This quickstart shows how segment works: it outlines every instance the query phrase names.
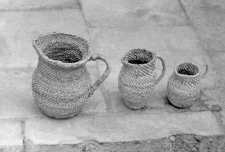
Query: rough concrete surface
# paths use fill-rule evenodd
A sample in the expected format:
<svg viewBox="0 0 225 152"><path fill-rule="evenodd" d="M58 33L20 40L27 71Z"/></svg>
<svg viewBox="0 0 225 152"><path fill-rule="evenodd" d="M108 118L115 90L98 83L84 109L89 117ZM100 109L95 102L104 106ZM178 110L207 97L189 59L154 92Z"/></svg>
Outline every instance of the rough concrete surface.
<svg viewBox="0 0 225 152"><path fill-rule="evenodd" d="M161 109L173 112L177 110L167 104L167 92L166 88L168 79L174 70L175 66L184 61L190 61L195 63L200 66L201 71L206 70L201 65L205 63L210 63L209 59L206 52L199 46L197 37L192 28L188 26L176 27L156 27L144 26L146 27L132 28L134 27L126 28L91 28L89 29L91 37L92 46L94 51L104 55L109 58L112 65L112 72L109 77L104 84L109 93L112 100L111 103L115 112L124 112L128 110L122 103L118 88L118 77L120 70L122 66L121 59L125 54L125 53L134 48L145 48L152 51L161 56L165 60L166 64L166 73L163 79L156 85L154 94L150 97L148 102L147 109L153 109L151 108ZM217 80L214 72L211 70L202 82L203 88L208 88L213 87ZM162 70L162 65L158 59L156 62L156 71L159 76ZM105 66L102 62L99 62L100 73L103 73ZM203 106L200 110L205 109Z"/></svg>
<svg viewBox="0 0 225 152"><path fill-rule="evenodd" d="M197 136L192 134L188 135L181 134L177 135L168 137L170 138L165 138L158 140L132 141L134 142L120 142L108 143L92 141L87 141L81 144L73 145L53 145L47 146L45 145L33 147L28 147L30 148L26 150L28 151L35 152L43 151L41 152L61 152L59 151L72 152L74 151L79 152L133 152L224 152L225 150L225 140L224 136L211 136L207 137L203 136Z"/></svg>
<svg viewBox="0 0 225 152"><path fill-rule="evenodd" d="M215 75L216 82L215 82L213 87L209 87L205 89L204 95L203 99L208 106L218 106L222 107L222 120L224 120L224 105L225 97L224 93L225 89L224 78L225 74L224 72L225 66L224 62L225 58L224 45L224 37L225 15L224 13L225 5L224 1L218 0L213 1L205 0L207 1L200 0L192 1L180 0L182 6L191 23L199 38L201 47L205 49L211 62L210 68L214 71Z"/></svg>
<svg viewBox="0 0 225 152"><path fill-rule="evenodd" d="M88 35L86 30L85 23L83 19L81 11L76 9L70 9L66 8L61 10L56 10L52 9L48 10L20 11L0 11L0 27L1 25L0 32L0 58L1 60L0 64L0 68L12 68L31 67L35 68L37 64L37 59L38 57L32 45L32 41L42 34L50 33L55 32L60 32L74 34L81 36L88 40Z"/></svg>
<svg viewBox="0 0 225 152"><path fill-rule="evenodd" d="M211 112L191 113L181 113L177 114L158 112L148 114L124 115L103 116L83 117L77 117L71 120L66 120L60 121L49 119L36 119L28 120L25 125L25 135L28 140L32 142L36 145L41 145L46 144L50 145L65 144L76 144L81 143L86 140L93 140L101 142L120 142L133 141L164 138L173 135L182 133L191 134L191 133L204 136L219 135L223 133L219 127L216 123L216 119Z"/></svg>
<svg viewBox="0 0 225 152"><path fill-rule="evenodd" d="M107 0L99 0L95 1L89 0L81 0L82 9L84 13L86 21L88 26L95 27L127 27L132 26L137 27L142 26L147 24L159 26L171 26L182 25L186 24L186 19L181 9L177 0L169 0L171 1L163 0L150 0L152 1L145 0L141 1L131 0L113 0L115 1Z"/></svg>
<svg viewBox="0 0 225 152"><path fill-rule="evenodd" d="M3 152L22 152L24 146L23 145L23 138L22 123L18 121L8 121L0 120L0 151Z"/></svg>
<svg viewBox="0 0 225 152"><path fill-rule="evenodd" d="M225 127L225 54L224 50L225 4L224 0L145 0L141 1L133 0L67 0L63 1L57 0L38 0L34 1L22 0L2 0L0 4L0 113L0 152L112 152L225 152L225 139L224 135ZM48 117L39 110L34 101L31 88L32 74L37 65L38 57L32 45L32 40L41 35L53 32L60 32L78 35L86 39L93 54L99 53L105 56L111 64L112 68L111 74L90 98L79 115L73 119L57 120ZM167 67L165 76L155 87L146 106L139 110L130 110L123 103L118 87L118 76L122 66L121 59L128 51L136 48L144 48L152 51L164 58ZM201 80L202 86L201 96L194 105L186 109L180 109L173 106L167 99L167 81L176 66L183 61L190 61L195 63L199 66L201 73L205 70L202 64L207 63L209 67L209 71L206 77ZM105 69L105 64L101 61L86 63L93 83L102 75ZM159 77L162 67L160 61L156 60L156 72Z"/></svg>
<svg viewBox="0 0 225 152"><path fill-rule="evenodd" d="M43 9L62 9L66 7L67 8L74 8L79 9L80 6L78 0L62 0L64 1L58 0L37 0L33 1L27 0L4 0L0 1L0 10L3 11L19 11L28 10Z"/></svg>
<svg viewBox="0 0 225 152"><path fill-rule="evenodd" d="M225 34L224 36L225 28L224 30L225 22L225 2L221 0L217 0L213 1L209 0L178 0L181 1L181 5L183 8L188 17L188 18L194 27L196 31L202 39L202 43L204 44L211 49L215 51L224 51L224 46Z"/></svg>

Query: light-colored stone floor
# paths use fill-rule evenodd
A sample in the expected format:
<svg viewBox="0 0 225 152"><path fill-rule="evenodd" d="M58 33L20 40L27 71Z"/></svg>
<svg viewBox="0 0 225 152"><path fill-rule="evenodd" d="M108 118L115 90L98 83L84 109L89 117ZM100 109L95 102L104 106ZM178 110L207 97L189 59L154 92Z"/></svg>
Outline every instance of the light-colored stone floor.
<svg viewBox="0 0 225 152"><path fill-rule="evenodd" d="M24 0L6 0L0 2L0 113L0 151L7 152L17 152L21 151L33 152L62 151L66 152L77 151L153 151L176 151L172 144L177 145L181 135L185 134L198 136L202 137L201 141L205 144L205 137L211 137L223 135L225 130L225 55L224 44L225 2L221 0L197 0L193 1L185 0L145 0L141 1L133 0L67 0L63 1L57 0L38 0L34 1ZM89 43L93 54L99 53L105 56L110 61L112 68L111 74L88 101L79 116L65 120L55 120L44 115L38 108L34 102L31 86L32 74L37 65L38 57L32 45L32 40L41 35L53 32L60 32L78 35L86 39ZM118 88L118 76L122 66L121 59L124 54L134 48L143 48L153 51L165 59L167 68L165 76L156 87L145 108L140 110L130 110L123 103ZM167 101L167 82L176 65L183 61L196 62L204 72L203 63L209 64L209 73L202 81L202 90L201 97L194 105L187 109L177 109ZM105 71L105 65L102 61L92 62L86 65L90 73L93 83ZM159 76L162 69L161 62L156 60L156 71ZM155 141L164 145L160 148L154 145ZM223 147L224 143L218 138L219 147ZM199 151L204 151L200 144ZM119 150L119 147L126 147Z"/></svg>

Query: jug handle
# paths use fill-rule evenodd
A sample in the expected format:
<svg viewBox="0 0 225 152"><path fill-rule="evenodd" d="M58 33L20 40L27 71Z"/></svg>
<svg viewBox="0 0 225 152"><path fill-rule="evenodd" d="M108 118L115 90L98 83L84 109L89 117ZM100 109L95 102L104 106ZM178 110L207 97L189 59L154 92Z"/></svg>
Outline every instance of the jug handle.
<svg viewBox="0 0 225 152"><path fill-rule="evenodd" d="M156 58L160 59L162 63L162 65L163 69L162 67L162 73L161 74L158 78L156 82L157 85L161 79L165 76L166 66L164 59L160 56L157 55Z"/></svg>
<svg viewBox="0 0 225 152"><path fill-rule="evenodd" d="M99 54L95 54L97 55L92 55L89 61L92 60L92 61L96 61L98 58L98 60L102 60L104 63L105 61L106 67L107 65L106 69L100 78L90 87L88 96L90 97L97 89L100 85L109 75L111 71L111 66L110 64L104 56Z"/></svg>
<svg viewBox="0 0 225 152"><path fill-rule="evenodd" d="M208 69L209 69L207 64L203 64L202 66L205 66L205 71L202 75L201 77L203 78L207 75L208 71Z"/></svg>

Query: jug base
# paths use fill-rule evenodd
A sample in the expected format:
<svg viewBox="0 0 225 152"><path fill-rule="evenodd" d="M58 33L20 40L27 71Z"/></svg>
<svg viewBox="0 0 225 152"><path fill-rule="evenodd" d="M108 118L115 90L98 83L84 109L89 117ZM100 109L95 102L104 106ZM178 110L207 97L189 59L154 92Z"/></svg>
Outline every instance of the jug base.
<svg viewBox="0 0 225 152"><path fill-rule="evenodd" d="M123 99L123 101L126 107L127 107L133 110L136 110L144 108L146 106L146 102L145 101L143 102L144 101L140 102L135 102L129 101L125 99Z"/></svg>
<svg viewBox="0 0 225 152"><path fill-rule="evenodd" d="M167 98L169 102L170 103L177 108L179 108L183 109L191 107L197 100L197 99L190 101L188 101L188 98L186 101L182 100L184 101L176 100L176 101L171 99L170 96L167 96Z"/></svg>
<svg viewBox="0 0 225 152"><path fill-rule="evenodd" d="M62 113L62 111L60 111L61 113L60 113L57 111L52 111L41 109L41 112L48 116L49 117L56 119L67 119L77 116L80 112L81 110L74 112L68 113L68 110L67 113L63 114Z"/></svg>

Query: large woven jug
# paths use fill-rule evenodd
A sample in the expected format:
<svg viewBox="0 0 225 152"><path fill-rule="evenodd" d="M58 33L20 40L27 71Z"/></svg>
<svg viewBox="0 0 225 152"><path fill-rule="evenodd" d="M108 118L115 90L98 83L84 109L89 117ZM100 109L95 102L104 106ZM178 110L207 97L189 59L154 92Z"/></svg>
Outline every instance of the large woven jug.
<svg viewBox="0 0 225 152"><path fill-rule="evenodd" d="M191 62L182 62L176 67L175 67L174 71L169 78L167 86L168 96L169 101L175 106L179 108L186 108L194 104L200 96L201 90L201 79L205 77L208 71L208 65L204 64L205 67L206 65L206 69L205 71L201 76L200 72L199 67L195 64Z"/></svg>
<svg viewBox="0 0 225 152"><path fill-rule="evenodd" d="M143 49L134 49L130 51L129 51L122 59L123 66L122 67L119 75L118 84L119 90L122 96L123 100L123 101L128 108L133 109L139 109L144 107L149 99L149 97L154 89L156 84L164 77L166 68L164 60L159 56L158 56L153 52ZM160 59L162 61L163 69L161 74L157 79L157 75L155 69L155 62L156 58Z"/></svg>
<svg viewBox="0 0 225 152"><path fill-rule="evenodd" d="M98 87L108 76L110 72L110 66L106 59L101 55L92 55L89 49L87 41L80 37L74 35L59 33L46 34L48 35L41 36L37 39L33 41L33 45L36 51L39 56L38 64L33 74L32 83L33 96L38 106L42 112L51 117L58 118L69 118L74 116L78 114L88 99ZM100 59L106 63L107 67L104 73L99 80L97 80L92 86L89 73L86 68L85 64L89 61L95 61L96 59Z"/></svg>

